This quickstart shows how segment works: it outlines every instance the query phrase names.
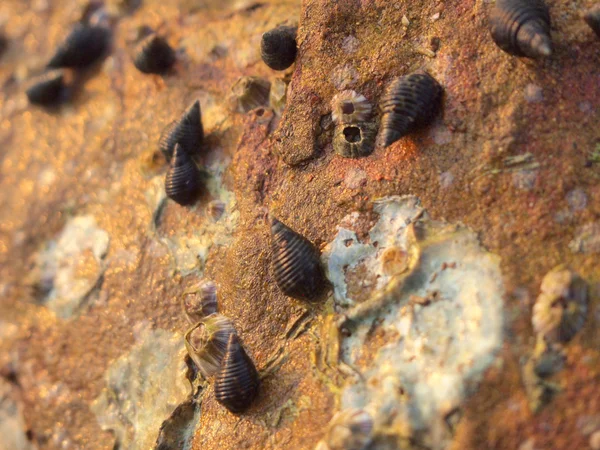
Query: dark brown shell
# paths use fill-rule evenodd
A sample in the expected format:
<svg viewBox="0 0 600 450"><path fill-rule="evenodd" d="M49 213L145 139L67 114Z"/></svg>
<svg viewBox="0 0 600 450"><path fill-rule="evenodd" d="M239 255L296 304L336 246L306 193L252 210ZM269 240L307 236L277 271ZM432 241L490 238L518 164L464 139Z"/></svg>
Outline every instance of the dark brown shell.
<svg viewBox="0 0 600 450"><path fill-rule="evenodd" d="M165 179L165 189L166 195L180 205L188 205L193 203L196 199L200 190L200 173L195 163L189 154L183 150L179 144L176 144L172 160Z"/></svg>
<svg viewBox="0 0 600 450"><path fill-rule="evenodd" d="M162 74L166 72L172 67L176 60L176 56L174 51L169 45L165 39L155 34L151 34L139 43L137 53L134 59L134 65L140 72L148 74Z"/></svg>
<svg viewBox="0 0 600 450"><path fill-rule="evenodd" d="M197 99L183 114L180 118L172 122L163 130L159 142L159 147L168 162L170 161L173 155L175 144L179 143L182 147L189 155L193 155L197 154L203 141L204 135L201 114L200 102Z"/></svg>
<svg viewBox="0 0 600 450"><path fill-rule="evenodd" d="M230 334L226 352L223 358L220 369L216 377L214 388L216 400L234 414L240 414L247 410L259 392L260 381L258 373L252 361L245 351L236 333Z"/></svg>
<svg viewBox="0 0 600 450"><path fill-rule="evenodd" d="M273 254L272 266L274 277L279 287L284 294L297 299L308 300L317 299L323 292L327 284L320 261L319 252L311 242L273 217L271 227L272 248Z"/></svg>
<svg viewBox="0 0 600 450"><path fill-rule="evenodd" d="M430 75L426 73L414 73L406 76L395 78L388 86L380 101L380 109L382 114L379 144L386 147L418 128L427 125L433 120L439 109L443 90L437 81Z"/></svg>
<svg viewBox="0 0 600 450"><path fill-rule="evenodd" d="M283 26L279 26L263 34L261 41L261 56L266 65L275 70L285 70L293 64L296 58L297 52L296 33L297 29L295 27Z"/></svg>
<svg viewBox="0 0 600 450"><path fill-rule="evenodd" d="M64 43L59 47L47 66L50 68L83 68L91 65L102 58L107 51L110 44L110 30L101 26L92 26L79 23L75 27L67 37Z"/></svg>
<svg viewBox="0 0 600 450"><path fill-rule="evenodd" d="M375 124L368 122L360 122L362 123L342 124L336 126L333 141L333 146L336 153L344 157L351 158L356 158L366 156L371 154L375 147L375 141L377 132L377 128Z"/></svg>
<svg viewBox="0 0 600 450"><path fill-rule="evenodd" d="M55 105L66 99L67 90L64 79L64 71L61 69L57 69L46 73L34 79L26 90L26 94L30 103L45 106Z"/></svg>
<svg viewBox="0 0 600 450"><path fill-rule="evenodd" d="M542 0L497 0L495 6L492 10L489 19L492 38L501 49L510 54L518 56L526 56L532 58L546 57L552 55L552 44L550 32L550 16L548 8Z"/></svg>
<svg viewBox="0 0 600 450"><path fill-rule="evenodd" d="M586 12L584 18L587 24L591 27L598 37L600 37L600 3L593 7L593 8Z"/></svg>

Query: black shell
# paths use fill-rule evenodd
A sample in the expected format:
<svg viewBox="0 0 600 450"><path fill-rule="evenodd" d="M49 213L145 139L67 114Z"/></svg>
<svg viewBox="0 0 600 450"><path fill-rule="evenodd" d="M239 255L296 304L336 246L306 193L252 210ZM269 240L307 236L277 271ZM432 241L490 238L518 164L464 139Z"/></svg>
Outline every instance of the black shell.
<svg viewBox="0 0 600 450"><path fill-rule="evenodd" d="M406 76L395 78L388 86L380 101L380 109L382 114L379 145L388 146L414 130L431 122L437 113L441 103L442 88L436 80L427 73L414 73Z"/></svg>
<svg viewBox="0 0 600 450"><path fill-rule="evenodd" d="M180 145L176 144L172 160L165 179L165 192L168 197L180 205L188 205L193 203L197 198L200 188L200 172L190 155L182 149Z"/></svg>
<svg viewBox="0 0 600 450"><path fill-rule="evenodd" d="M585 14L584 18L586 22L594 31L599 38L600 36L600 3L591 9Z"/></svg>
<svg viewBox="0 0 600 450"><path fill-rule="evenodd" d="M341 124L335 127L333 142L333 147L336 153L344 157L351 158L356 158L366 156L372 153L375 147L375 142L377 131L376 125L370 122L359 122L361 123Z"/></svg>
<svg viewBox="0 0 600 450"><path fill-rule="evenodd" d="M26 94L30 103L44 106L48 106L57 104L64 100L66 93L66 86L64 82L64 73L62 69L58 69L46 73L33 80L29 88L26 89Z"/></svg>
<svg viewBox="0 0 600 450"><path fill-rule="evenodd" d="M320 261L319 252L311 242L285 225L275 218L272 218L271 231L273 257L272 264L274 277L279 287L284 294L297 299L308 300L313 300L318 298L327 286L327 284Z"/></svg>
<svg viewBox="0 0 600 450"><path fill-rule="evenodd" d="M286 26L279 26L263 34L261 42L261 56L266 65L275 70L284 70L291 66L295 61L297 52L296 33L297 28Z"/></svg>
<svg viewBox="0 0 600 450"><path fill-rule="evenodd" d="M170 161L173 155L175 144L179 143L186 152L190 155L197 154L203 141L204 135L201 114L200 102L197 99L183 114L180 118L172 122L163 130L159 142L159 148L167 160Z"/></svg>
<svg viewBox="0 0 600 450"><path fill-rule="evenodd" d="M162 74L168 71L175 62L176 58L175 52L169 45L165 39L155 34L152 34L139 43L137 53L134 59L134 64L137 69L143 73L150 74Z"/></svg>
<svg viewBox="0 0 600 450"><path fill-rule="evenodd" d="M532 58L546 57L552 55L552 44L550 32L550 16L549 11L543 0L498 0L490 15L490 24L492 38L501 49L510 54L518 56L526 56Z"/></svg>
<svg viewBox="0 0 600 450"><path fill-rule="evenodd" d="M234 414L238 414L244 412L251 404L258 394L260 383L259 375L252 361L245 351L236 333L230 334L226 352L222 362L214 384L214 388L216 400Z"/></svg>
<svg viewBox="0 0 600 450"><path fill-rule="evenodd" d="M48 64L48 68L83 68L91 65L102 58L105 54L110 44L110 32L107 28L100 26L92 26L79 23L74 28L68 36L65 41L58 49Z"/></svg>

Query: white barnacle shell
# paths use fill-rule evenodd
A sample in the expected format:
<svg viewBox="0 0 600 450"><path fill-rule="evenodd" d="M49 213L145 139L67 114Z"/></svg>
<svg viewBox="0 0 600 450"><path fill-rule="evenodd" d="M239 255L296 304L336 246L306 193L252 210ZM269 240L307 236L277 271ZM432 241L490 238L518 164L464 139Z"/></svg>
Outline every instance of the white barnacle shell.
<svg viewBox="0 0 600 450"><path fill-rule="evenodd" d="M336 124L343 123L359 123L367 120L370 116L372 109L372 107L366 97L352 90L344 90L335 95L331 101L332 115L332 119Z"/></svg>
<svg viewBox="0 0 600 450"><path fill-rule="evenodd" d="M357 409L348 409L337 413L331 420L329 424L325 435L321 441L316 446L315 450L362 450L366 448L372 440L373 432L373 420L369 413L363 410Z"/></svg>

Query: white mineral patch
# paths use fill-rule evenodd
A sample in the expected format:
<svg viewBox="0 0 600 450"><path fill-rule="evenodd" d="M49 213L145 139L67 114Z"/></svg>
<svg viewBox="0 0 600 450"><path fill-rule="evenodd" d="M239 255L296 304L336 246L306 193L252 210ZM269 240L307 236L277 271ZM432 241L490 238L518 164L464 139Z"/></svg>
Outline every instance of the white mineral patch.
<svg viewBox="0 0 600 450"><path fill-rule="evenodd" d="M102 275L106 267L103 261L108 249L110 239L108 233L98 227L95 218L90 215L73 217L68 221L58 239L49 243L47 247L38 257L38 266L40 270L40 284L50 290L45 304L61 318L68 318L78 311Z"/></svg>
<svg viewBox="0 0 600 450"><path fill-rule="evenodd" d="M356 310L346 308L355 302L347 296L347 287L353 276L378 280L371 286L367 287L370 299L358 306L374 305L368 314L357 314L352 321L351 336L342 337L342 359L363 374L363 380L357 379L345 388L342 395L342 409L363 408L373 416L377 429L415 440L433 449L445 449L452 438L445 417L459 407L467 395L473 391L485 370L493 361L502 343L503 301L504 289L499 265L500 259L481 247L475 233L464 226L431 220L422 209L416 196L386 198L376 203L374 208L380 218L370 231L368 242L359 243L353 230L341 228L324 256L333 285L335 302L351 318ZM383 264L392 247L396 255L417 255L405 270L391 275ZM355 274L352 269L360 264L365 269ZM373 335L382 336L381 340L372 340ZM344 224L354 222L346 218Z"/></svg>
<svg viewBox="0 0 600 450"><path fill-rule="evenodd" d="M145 450L153 448L161 425L178 405L187 398L191 391L191 387L185 376L186 366L184 359L185 351L182 335L160 329L152 330L145 326L135 333L137 341L129 351L111 364L105 375L106 386L91 407L102 429L113 431L121 449L132 450Z"/></svg>

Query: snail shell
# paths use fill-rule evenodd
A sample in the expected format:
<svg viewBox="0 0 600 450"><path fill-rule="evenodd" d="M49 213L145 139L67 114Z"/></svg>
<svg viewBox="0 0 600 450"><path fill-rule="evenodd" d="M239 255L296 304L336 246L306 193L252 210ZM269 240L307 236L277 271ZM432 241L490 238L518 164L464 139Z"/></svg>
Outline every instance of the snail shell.
<svg viewBox="0 0 600 450"><path fill-rule="evenodd" d="M170 161L173 155L175 145L179 143L186 152L190 155L197 154L204 138L204 134L201 116L200 102L197 99L183 114L179 119L172 122L164 129L159 140L159 147L168 162Z"/></svg>
<svg viewBox="0 0 600 450"><path fill-rule="evenodd" d="M245 113L260 106L267 105L269 101L269 96L271 85L270 81L254 76L244 76L237 80L237 81L232 87L232 95L237 109L241 112Z"/></svg>
<svg viewBox="0 0 600 450"><path fill-rule="evenodd" d="M336 126L333 141L333 147L336 153L344 157L351 158L356 158L368 155L372 153L375 147L375 141L377 133L377 126L369 122L364 122L360 123L349 123Z"/></svg>
<svg viewBox="0 0 600 450"><path fill-rule="evenodd" d="M254 364L239 341L237 334L233 333L229 337L225 354L222 360L220 369L215 379L214 388L216 400L234 414L238 414L244 412L251 404L258 394L260 383L259 376Z"/></svg>
<svg viewBox="0 0 600 450"><path fill-rule="evenodd" d="M388 86L380 101L380 107L382 114L380 133L380 145L388 146L414 130L430 123L437 113L441 103L442 88L432 76L426 73L414 73L406 76L395 78Z"/></svg>
<svg viewBox="0 0 600 450"><path fill-rule="evenodd" d="M261 45L261 57L267 66L274 70L285 70L293 64L296 58L297 52L296 34L297 28L288 26L279 26L262 34Z"/></svg>
<svg viewBox="0 0 600 450"><path fill-rule="evenodd" d="M217 286L212 280L203 280L198 286L196 293L192 294L188 294L183 297L183 301L184 311L190 323L196 323L205 317L218 312L217 295Z"/></svg>
<svg viewBox="0 0 600 450"><path fill-rule="evenodd" d="M65 77L63 69L58 69L46 73L34 79L26 90L26 94L30 103L45 106L49 106L57 104L64 100L67 92L64 80Z"/></svg>
<svg viewBox="0 0 600 450"><path fill-rule="evenodd" d="M372 107L368 100L362 95L352 90L346 90L337 94L333 97L331 102L332 114L332 119L336 124L345 123L357 123L365 121L369 119L372 109Z"/></svg>
<svg viewBox="0 0 600 450"><path fill-rule="evenodd" d="M297 299L308 300L313 300L319 297L327 285L319 257L319 252L311 242L273 217L271 227L272 248L273 254L272 266L275 280L282 292L286 295Z"/></svg>
<svg viewBox="0 0 600 450"><path fill-rule="evenodd" d="M235 334L236 332L232 322L226 317L215 313L203 318L190 329L186 333L184 337L185 345L189 355L195 363L203 377L207 379L217 374L221 366L224 356L225 356L230 335Z"/></svg>
<svg viewBox="0 0 600 450"><path fill-rule="evenodd" d="M317 446L317 450L363 450L369 445L372 439L373 427L373 419L366 411L357 409L351 409L338 412L329 423L328 428L324 437Z"/></svg>
<svg viewBox="0 0 600 450"><path fill-rule="evenodd" d="M47 66L50 68L83 68L91 65L103 57L109 47L110 39L110 32L108 28L101 26L92 26L78 23L59 47Z"/></svg>
<svg viewBox="0 0 600 450"><path fill-rule="evenodd" d="M598 37L600 37L600 3L593 7L593 8L586 12L584 18L587 24L591 27Z"/></svg>
<svg viewBox="0 0 600 450"><path fill-rule="evenodd" d="M526 56L532 58L546 57L552 55L552 43L550 33L550 17L548 9L543 0L497 0L495 6L492 10L489 18L492 38L501 49L510 54L518 56Z"/></svg>
<svg viewBox="0 0 600 450"><path fill-rule="evenodd" d="M175 52L169 45L165 39L155 34L151 34L141 41L138 45L138 50L134 60L134 65L140 72L148 74L162 74L166 72L172 67L175 62L176 58Z"/></svg>
<svg viewBox="0 0 600 450"><path fill-rule="evenodd" d="M587 283L578 275L570 270L559 267L549 272L542 280L540 291L533 308L532 323L534 330L548 341L565 343L571 340L582 327L585 321L587 311L588 295Z"/></svg>
<svg viewBox="0 0 600 450"><path fill-rule="evenodd" d="M189 205L195 201L200 189L200 173L195 163L187 152L183 150L180 144L176 144L173 156L170 166L165 179L165 189L166 195L180 205Z"/></svg>

